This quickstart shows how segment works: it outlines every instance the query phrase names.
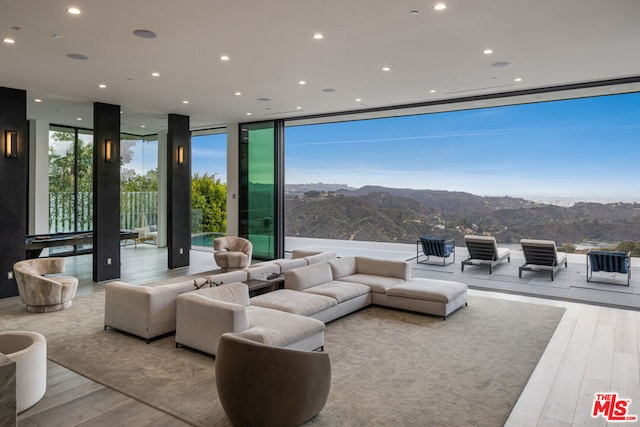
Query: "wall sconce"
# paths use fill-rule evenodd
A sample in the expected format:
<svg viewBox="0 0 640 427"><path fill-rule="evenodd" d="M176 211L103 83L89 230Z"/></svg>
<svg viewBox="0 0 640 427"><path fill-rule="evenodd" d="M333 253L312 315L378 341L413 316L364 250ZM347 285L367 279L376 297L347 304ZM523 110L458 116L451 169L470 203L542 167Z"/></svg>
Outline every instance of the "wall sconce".
<svg viewBox="0 0 640 427"><path fill-rule="evenodd" d="M115 155L115 145L112 140L105 140L104 149L104 154L105 162L110 163L114 161Z"/></svg>
<svg viewBox="0 0 640 427"><path fill-rule="evenodd" d="M17 131L6 131L5 140L5 156L8 158L17 158Z"/></svg>
<svg viewBox="0 0 640 427"><path fill-rule="evenodd" d="M181 165L184 164L184 146L181 145L177 147L177 164Z"/></svg>

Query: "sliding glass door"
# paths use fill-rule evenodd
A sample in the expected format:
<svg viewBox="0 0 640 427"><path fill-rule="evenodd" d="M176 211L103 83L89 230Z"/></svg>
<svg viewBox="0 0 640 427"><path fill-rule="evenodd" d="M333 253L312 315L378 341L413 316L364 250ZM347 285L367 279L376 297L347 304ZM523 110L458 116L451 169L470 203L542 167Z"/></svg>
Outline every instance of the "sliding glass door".
<svg viewBox="0 0 640 427"><path fill-rule="evenodd" d="M253 256L257 259L273 259L283 255L282 239L278 237L283 222L278 220L278 212L282 203L281 176L276 172L282 170L279 166L281 162L281 139L283 126L281 121L266 122L245 124L240 125L240 222L239 227L240 235L248 238L253 244Z"/></svg>

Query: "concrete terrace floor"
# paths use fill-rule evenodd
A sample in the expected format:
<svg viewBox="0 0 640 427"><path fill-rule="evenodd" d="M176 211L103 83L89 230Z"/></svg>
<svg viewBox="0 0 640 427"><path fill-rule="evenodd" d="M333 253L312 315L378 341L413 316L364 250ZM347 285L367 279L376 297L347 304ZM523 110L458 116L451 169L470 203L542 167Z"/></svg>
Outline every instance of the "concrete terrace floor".
<svg viewBox="0 0 640 427"><path fill-rule="evenodd" d="M338 257L356 255L388 259L407 260L411 262L413 276L418 277L457 281L465 283L472 289L491 291L601 305L611 307L640 310L640 281L637 277L640 272L640 260L633 258L631 262L631 283L626 287L627 279L626 275L606 273L594 273L594 278L603 282L586 281L586 254L567 254L568 267L557 270L552 282L548 271L533 272L523 271L522 278L518 278L518 267L524 263L524 256L519 245L500 245L511 249L511 262L505 261L495 266L491 275L487 266L465 266L464 272L461 271L461 261L467 258L468 254L466 247L461 247L460 242L456 242L455 262L444 266L440 264L441 258L432 258L429 264L416 264L416 245L387 243L286 237L285 244L287 251L295 249L326 250L337 252Z"/></svg>

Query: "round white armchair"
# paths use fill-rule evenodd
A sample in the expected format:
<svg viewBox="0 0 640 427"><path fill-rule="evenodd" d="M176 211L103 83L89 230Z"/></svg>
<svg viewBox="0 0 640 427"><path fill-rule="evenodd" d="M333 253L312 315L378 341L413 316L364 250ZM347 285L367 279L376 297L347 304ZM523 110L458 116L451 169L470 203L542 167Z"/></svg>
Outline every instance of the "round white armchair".
<svg viewBox="0 0 640 427"><path fill-rule="evenodd" d="M14 361L16 366L16 400L17 412L20 413L35 405L43 396L46 390L47 362L47 349L45 337L39 333L26 331L0 332L0 352Z"/></svg>
<svg viewBox="0 0 640 427"><path fill-rule="evenodd" d="M78 286L78 279L74 277L59 275L65 271L65 258L57 257L30 259L16 262L13 267L20 297L27 307L27 311L39 313L57 311L70 307ZM54 276L44 276L50 274Z"/></svg>
<svg viewBox="0 0 640 427"><path fill-rule="evenodd" d="M222 237L214 238L214 259L217 265L221 268L223 272L236 269L247 267L251 264L252 254L252 243L247 239L235 236L226 236Z"/></svg>

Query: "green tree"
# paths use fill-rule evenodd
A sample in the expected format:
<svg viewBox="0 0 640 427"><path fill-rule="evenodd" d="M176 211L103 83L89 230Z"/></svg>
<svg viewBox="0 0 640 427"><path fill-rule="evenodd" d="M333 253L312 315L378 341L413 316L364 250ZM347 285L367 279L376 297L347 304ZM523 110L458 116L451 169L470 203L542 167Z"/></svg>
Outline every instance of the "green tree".
<svg viewBox="0 0 640 427"><path fill-rule="evenodd" d="M193 232L226 232L227 221L226 220L226 203L227 189L226 184L222 183L219 178L216 178L216 174L209 175L205 173L203 176L196 174L192 177L191 185L192 189L192 212L201 212L201 218L202 230L197 230L198 223L193 221Z"/></svg>

